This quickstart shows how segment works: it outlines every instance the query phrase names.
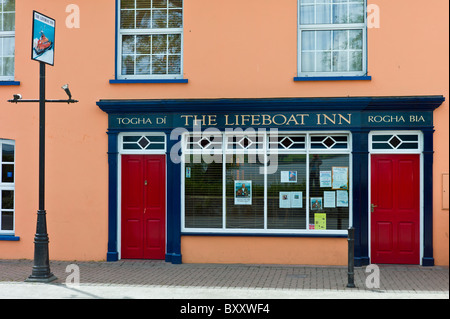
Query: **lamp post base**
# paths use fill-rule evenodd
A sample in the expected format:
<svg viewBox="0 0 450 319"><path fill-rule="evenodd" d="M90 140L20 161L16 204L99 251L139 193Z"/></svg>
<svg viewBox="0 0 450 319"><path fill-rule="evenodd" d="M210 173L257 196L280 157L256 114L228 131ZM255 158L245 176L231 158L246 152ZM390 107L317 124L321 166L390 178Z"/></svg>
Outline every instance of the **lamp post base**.
<svg viewBox="0 0 450 319"><path fill-rule="evenodd" d="M49 283L56 280L58 278L51 273L50 274L41 276L31 275L24 281L27 282L34 282L45 283Z"/></svg>

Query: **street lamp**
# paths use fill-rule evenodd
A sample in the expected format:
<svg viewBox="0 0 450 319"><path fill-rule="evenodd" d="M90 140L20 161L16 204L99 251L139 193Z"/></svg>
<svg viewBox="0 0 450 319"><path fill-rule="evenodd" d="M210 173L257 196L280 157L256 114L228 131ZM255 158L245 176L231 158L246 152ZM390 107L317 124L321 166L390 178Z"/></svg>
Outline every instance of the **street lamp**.
<svg viewBox="0 0 450 319"><path fill-rule="evenodd" d="M45 63L40 62L40 91L38 100L24 100L20 94L14 94L12 99L7 102L16 103L39 102L39 208L37 212L37 221L36 232L34 240L35 247L34 254L34 263L31 275L25 280L31 282L50 282L58 279L51 273L49 263L49 240L47 230L45 203L45 102L56 103L60 102L67 103L77 103L77 100L73 100L67 84L62 87L69 96L69 100L46 100L45 95Z"/></svg>

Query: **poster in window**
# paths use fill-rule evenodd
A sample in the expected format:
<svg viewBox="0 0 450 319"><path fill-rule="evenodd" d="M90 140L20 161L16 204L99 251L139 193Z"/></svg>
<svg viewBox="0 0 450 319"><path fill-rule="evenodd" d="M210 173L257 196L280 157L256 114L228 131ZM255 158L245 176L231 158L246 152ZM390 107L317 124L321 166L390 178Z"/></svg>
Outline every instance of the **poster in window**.
<svg viewBox="0 0 450 319"><path fill-rule="evenodd" d="M331 175L332 177L331 171L320 171L320 187L323 187L327 188L332 186L332 180Z"/></svg>
<svg viewBox="0 0 450 319"><path fill-rule="evenodd" d="M325 191L324 194L323 203L323 207L326 208L335 208L336 206L336 192L334 191Z"/></svg>
<svg viewBox="0 0 450 319"><path fill-rule="evenodd" d="M322 210L323 206L323 204L322 197L312 197L310 198L311 206L311 210Z"/></svg>
<svg viewBox="0 0 450 319"><path fill-rule="evenodd" d="M347 190L348 188L348 167L332 167L332 189L343 189Z"/></svg>
<svg viewBox="0 0 450 319"><path fill-rule="evenodd" d="M291 192L291 208L303 208L303 205L302 192Z"/></svg>
<svg viewBox="0 0 450 319"><path fill-rule="evenodd" d="M349 198L348 196L348 192L345 190L338 190L336 191L337 195L337 207L348 207Z"/></svg>
<svg viewBox="0 0 450 319"><path fill-rule="evenodd" d="M315 225L314 229L317 230L325 230L326 228L326 214L324 213L315 213L314 215Z"/></svg>
<svg viewBox="0 0 450 319"><path fill-rule="evenodd" d="M234 188L235 192L234 203L236 205L252 205L252 181L235 181Z"/></svg>
<svg viewBox="0 0 450 319"><path fill-rule="evenodd" d="M279 208L291 208L291 193L289 192L280 192L279 195Z"/></svg>
<svg viewBox="0 0 450 319"><path fill-rule="evenodd" d="M54 57L55 35L55 20L33 10L32 40L32 59L41 62L54 66Z"/></svg>
<svg viewBox="0 0 450 319"><path fill-rule="evenodd" d="M297 183L297 171L281 171L281 182L284 183Z"/></svg>

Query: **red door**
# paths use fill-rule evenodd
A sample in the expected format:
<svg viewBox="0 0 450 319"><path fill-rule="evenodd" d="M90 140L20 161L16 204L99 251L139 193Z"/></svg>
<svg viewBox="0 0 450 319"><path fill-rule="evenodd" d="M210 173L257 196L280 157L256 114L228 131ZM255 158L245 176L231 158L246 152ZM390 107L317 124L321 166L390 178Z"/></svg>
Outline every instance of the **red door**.
<svg viewBox="0 0 450 319"><path fill-rule="evenodd" d="M122 155L122 201L121 205L122 219L121 256L125 259L165 259L165 155Z"/></svg>
<svg viewBox="0 0 450 319"><path fill-rule="evenodd" d="M371 160L371 206L371 257L372 263L402 264L420 264L420 156L416 154L406 154L404 155L372 155Z"/></svg>

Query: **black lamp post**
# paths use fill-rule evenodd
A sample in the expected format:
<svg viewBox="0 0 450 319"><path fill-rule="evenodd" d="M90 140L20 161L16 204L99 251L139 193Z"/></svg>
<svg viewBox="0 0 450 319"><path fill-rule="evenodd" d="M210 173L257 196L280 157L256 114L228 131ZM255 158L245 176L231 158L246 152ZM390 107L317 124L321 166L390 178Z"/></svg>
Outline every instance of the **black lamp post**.
<svg viewBox="0 0 450 319"><path fill-rule="evenodd" d="M45 95L45 63L40 62L40 89L39 100L23 100L21 94L15 94L12 100L7 101L13 103L35 102L39 102L39 209L37 212L37 221L36 232L34 240L35 247L34 254L34 263L31 275L25 280L31 282L50 282L57 279L50 271L49 260L49 240L47 232L47 228L45 204L45 102L56 103L77 103L77 100L73 100L67 85L64 85L63 88L70 98L66 100L46 100Z"/></svg>

